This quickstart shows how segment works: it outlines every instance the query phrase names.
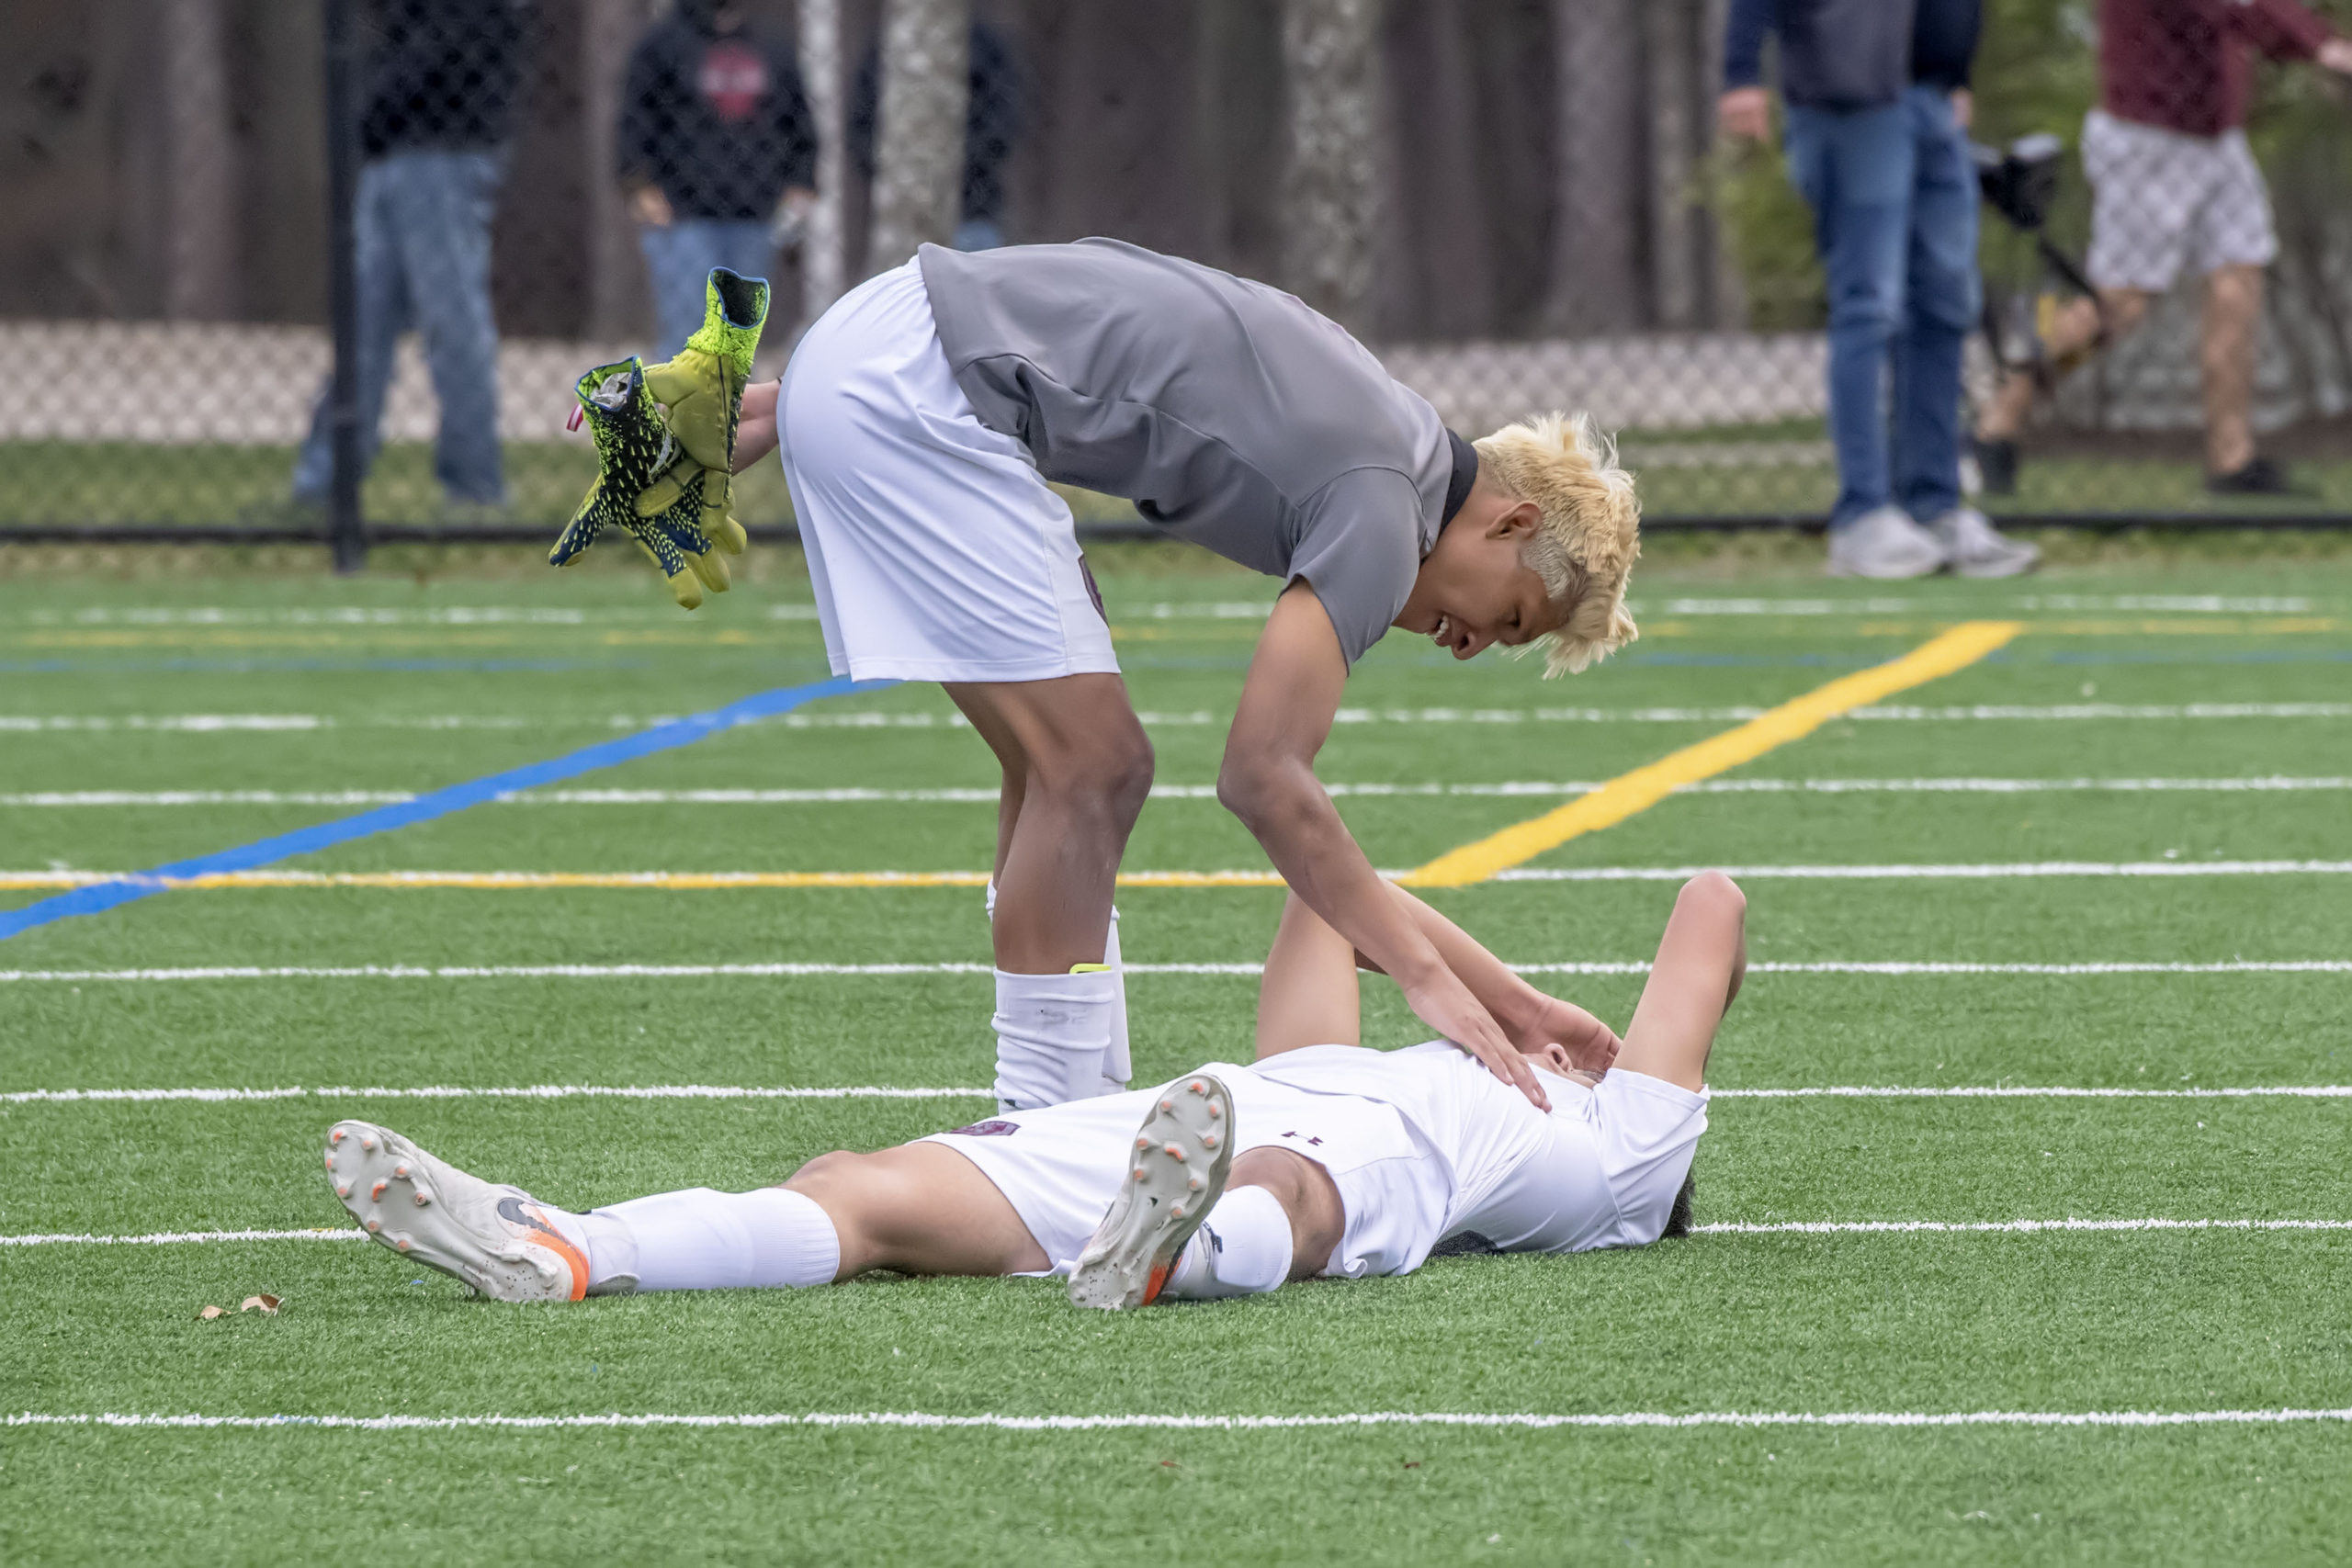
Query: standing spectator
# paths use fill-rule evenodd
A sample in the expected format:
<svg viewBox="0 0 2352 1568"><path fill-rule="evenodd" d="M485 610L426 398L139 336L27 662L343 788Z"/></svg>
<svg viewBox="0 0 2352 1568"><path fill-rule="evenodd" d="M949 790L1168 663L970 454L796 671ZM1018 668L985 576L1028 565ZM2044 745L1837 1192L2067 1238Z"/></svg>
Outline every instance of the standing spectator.
<svg viewBox="0 0 2352 1568"><path fill-rule="evenodd" d="M1001 221L1005 194L1001 171L1021 129L1021 87L1013 56L994 28L976 21L970 32L967 129L957 226L948 243L957 251L975 252L1001 247L1007 242ZM869 182L874 178L880 84L878 49L869 49L861 62L853 95L848 146L860 176Z"/></svg>
<svg viewBox="0 0 2352 1568"><path fill-rule="evenodd" d="M434 469L451 502L499 507L505 500L497 408L497 337L490 295L491 225L511 136L524 60L536 20L535 0L379 0L361 129L363 159L356 196L357 370L362 470L373 464L397 339L411 327L419 330L440 412ZM292 489L298 504L322 503L332 481L332 435L327 400L322 397L295 466Z"/></svg>
<svg viewBox="0 0 2352 1568"><path fill-rule="evenodd" d="M1829 420L1841 485L1832 514L1828 570L1834 575L1906 579L1949 568L1969 576L2008 576L2032 569L2039 550L1998 535L1981 513L1962 504L1959 473L1962 346L1977 321L1981 288L1976 262L1978 186L1966 139L1970 73L1980 25L1979 0L1731 0L1720 121L1728 134L1762 141L1770 135L1770 98L1760 83L1763 38L1777 32L1791 176L1812 209L1829 294Z"/></svg>
<svg viewBox="0 0 2352 1568"><path fill-rule="evenodd" d="M765 276L779 243L793 240L813 200L816 134L793 50L781 40L752 31L738 0L679 0L673 12L643 33L629 60L616 136L619 177L628 191L650 277L662 358L673 355L705 319L707 274L718 265L748 276Z"/></svg>
<svg viewBox="0 0 2352 1568"><path fill-rule="evenodd" d="M2086 268L2099 298L2075 301L2052 324L2042 348L2048 362L2067 366L2136 326L2186 268L2203 277L2200 353L2208 490L2222 494L2279 494L2291 489L2284 468L2256 453L2249 418L2266 268L2278 253L2267 190L2243 130L2250 93L2249 47L2278 59L2313 59L2328 69L2352 76L2352 44L2293 0L2101 0L2099 17L2100 105L2086 119L2080 151L2094 193L2092 241ZM2016 439L2038 389L2031 373L2012 373L1980 423L1978 453L1988 491L2013 491L2019 462Z"/></svg>

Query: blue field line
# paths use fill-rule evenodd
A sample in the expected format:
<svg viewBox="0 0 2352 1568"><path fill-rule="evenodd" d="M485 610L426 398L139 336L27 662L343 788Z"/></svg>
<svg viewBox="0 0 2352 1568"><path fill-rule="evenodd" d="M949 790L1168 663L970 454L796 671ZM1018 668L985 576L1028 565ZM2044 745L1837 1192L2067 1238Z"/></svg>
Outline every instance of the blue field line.
<svg viewBox="0 0 2352 1568"><path fill-rule="evenodd" d="M208 874L248 870L442 817L512 792L552 784L641 757L694 743L728 729L783 714L821 698L884 689L898 682L838 679L760 693L711 711L677 719L548 760L436 790L415 798L55 896L0 915L0 940L72 916L98 913L167 889L173 881Z"/></svg>

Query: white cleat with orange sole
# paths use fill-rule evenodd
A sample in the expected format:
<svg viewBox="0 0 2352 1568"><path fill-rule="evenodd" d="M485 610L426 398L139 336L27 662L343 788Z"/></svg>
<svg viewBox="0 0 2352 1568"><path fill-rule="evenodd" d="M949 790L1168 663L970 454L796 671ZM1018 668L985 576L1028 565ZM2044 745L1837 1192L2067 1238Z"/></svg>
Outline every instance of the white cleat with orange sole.
<svg viewBox="0 0 2352 1568"><path fill-rule="evenodd" d="M325 1173L337 1196L374 1240L406 1258L458 1278L485 1297L508 1302L581 1300L590 1276L587 1258L547 1223L541 1204L516 1187L491 1184L437 1159L395 1132L364 1122L344 1121L328 1130L324 1150Z"/></svg>
<svg viewBox="0 0 2352 1568"><path fill-rule="evenodd" d="M1215 1076L1194 1073L1166 1087L1134 1139L1130 1174L1100 1226L1081 1252L1069 1281L1068 1294L1074 1306L1108 1310L1140 1307L1156 1301L1182 1250L1224 1191L1233 1155L1232 1101L1227 1087Z"/></svg>

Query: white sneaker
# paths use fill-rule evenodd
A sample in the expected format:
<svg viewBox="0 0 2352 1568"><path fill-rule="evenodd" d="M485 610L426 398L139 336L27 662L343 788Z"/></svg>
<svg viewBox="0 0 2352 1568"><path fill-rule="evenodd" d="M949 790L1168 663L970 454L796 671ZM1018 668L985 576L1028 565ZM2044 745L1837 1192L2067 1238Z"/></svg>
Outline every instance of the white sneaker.
<svg viewBox="0 0 2352 1568"><path fill-rule="evenodd" d="M345 1120L328 1130L324 1152L325 1172L338 1197L373 1239L404 1257L456 1277L487 1298L511 1302L581 1300L587 1292L588 1258L548 1224L538 1202L515 1187L492 1185L436 1159L397 1134L371 1123Z"/></svg>
<svg viewBox="0 0 2352 1568"><path fill-rule="evenodd" d="M1233 1134L1230 1094L1215 1076L1197 1073L1167 1087L1141 1125L1135 1141L1131 1173L1101 1224L1080 1255L1067 1289L1073 1305L1108 1310L1140 1307L1157 1299L1183 1248L1223 1192L1231 1164Z"/></svg>
<svg viewBox="0 0 2352 1568"><path fill-rule="evenodd" d="M1878 507L1831 533L1826 571L1829 575L1884 579L1909 579L1934 573L1948 564L1949 555L1945 544L1895 506Z"/></svg>
<svg viewBox="0 0 2352 1568"><path fill-rule="evenodd" d="M2006 537L1995 529L1983 512L1962 506L1935 520L1928 527L1947 551L1952 570L1962 576L1982 578L1996 578L2018 575L2034 570L2041 555L2037 546Z"/></svg>

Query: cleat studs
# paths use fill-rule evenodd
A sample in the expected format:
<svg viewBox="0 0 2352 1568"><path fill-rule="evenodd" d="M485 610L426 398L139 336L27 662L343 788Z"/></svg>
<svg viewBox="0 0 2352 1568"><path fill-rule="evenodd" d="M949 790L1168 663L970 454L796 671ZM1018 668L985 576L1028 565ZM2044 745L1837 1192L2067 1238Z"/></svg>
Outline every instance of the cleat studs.
<svg viewBox="0 0 2352 1568"><path fill-rule="evenodd" d="M1163 1112L1170 1112L1173 1109L1173 1100L1169 1099L1161 1099L1159 1109Z"/></svg>
<svg viewBox="0 0 2352 1568"><path fill-rule="evenodd" d="M421 1208L429 1205L431 1199L429 1192L420 1190L414 1193L413 1201L416 1206Z"/></svg>
<svg viewBox="0 0 2352 1568"><path fill-rule="evenodd" d="M1183 1218L1185 1212L1184 1207L1181 1204L1171 1205L1170 1212L1171 1217L1179 1219Z"/></svg>
<svg viewBox="0 0 2352 1568"><path fill-rule="evenodd" d="M378 1139L372 1134L362 1134L361 1141L362 1151L374 1152L378 1146Z"/></svg>
<svg viewBox="0 0 2352 1568"><path fill-rule="evenodd" d="M334 1190L338 1198L347 1198L351 1191L351 1185L347 1180L335 1183Z"/></svg>
<svg viewBox="0 0 2352 1568"><path fill-rule="evenodd" d="M1195 1079L1189 1086L1191 1092L1196 1095L1204 1095L1206 1091L1205 1084L1201 1080Z"/></svg>
<svg viewBox="0 0 2352 1568"><path fill-rule="evenodd" d="M1207 1107L1207 1113L1211 1120L1220 1119L1222 1115L1222 1107L1212 1100Z"/></svg>
<svg viewBox="0 0 2352 1568"><path fill-rule="evenodd" d="M336 1163L334 1155L331 1152L327 1152L324 1156L324 1168L332 1171L335 1167Z"/></svg>
<svg viewBox="0 0 2352 1568"><path fill-rule="evenodd" d="M347 1134L342 1127L337 1127L330 1130L328 1141L331 1146L339 1145Z"/></svg>
<svg viewBox="0 0 2352 1568"><path fill-rule="evenodd" d="M1165 1145L1163 1152L1170 1157L1181 1160L1184 1157L1183 1151L1180 1145L1172 1142Z"/></svg>
<svg viewBox="0 0 2352 1568"><path fill-rule="evenodd" d="M387 1188L388 1183L385 1179L379 1179L372 1184L369 1194L371 1201L379 1201Z"/></svg>
<svg viewBox="0 0 2352 1568"><path fill-rule="evenodd" d="M1204 1183L1198 1176L1188 1179L1188 1190L1194 1191L1202 1190Z"/></svg>
<svg viewBox="0 0 2352 1568"><path fill-rule="evenodd" d="M410 1175L410 1168L404 1161L394 1166L392 1176L397 1179L408 1179Z"/></svg>
<svg viewBox="0 0 2352 1568"><path fill-rule="evenodd" d="M380 1219L371 1216L365 1223L365 1229L371 1234L378 1233L380 1229Z"/></svg>
<svg viewBox="0 0 2352 1568"><path fill-rule="evenodd" d="M1138 1150L1148 1148L1151 1145L1151 1138L1148 1135L1138 1135L1136 1145Z"/></svg>
<svg viewBox="0 0 2352 1568"><path fill-rule="evenodd" d="M409 1252L411 1246L411 1241L406 1235L395 1239L394 1246L397 1250L402 1253Z"/></svg>
<svg viewBox="0 0 2352 1568"><path fill-rule="evenodd" d="M1147 1179L1147 1172L1144 1168L1138 1167L1133 1170L1133 1178L1136 1182L1141 1182Z"/></svg>
<svg viewBox="0 0 2352 1568"><path fill-rule="evenodd" d="M1202 1142L1204 1148L1213 1150L1217 1147L1218 1142L1217 1134L1213 1132L1203 1135Z"/></svg>

